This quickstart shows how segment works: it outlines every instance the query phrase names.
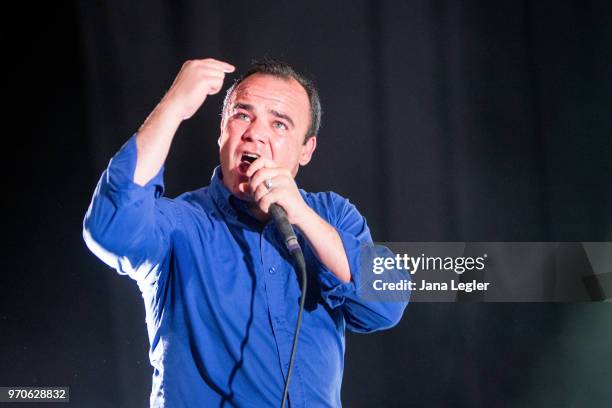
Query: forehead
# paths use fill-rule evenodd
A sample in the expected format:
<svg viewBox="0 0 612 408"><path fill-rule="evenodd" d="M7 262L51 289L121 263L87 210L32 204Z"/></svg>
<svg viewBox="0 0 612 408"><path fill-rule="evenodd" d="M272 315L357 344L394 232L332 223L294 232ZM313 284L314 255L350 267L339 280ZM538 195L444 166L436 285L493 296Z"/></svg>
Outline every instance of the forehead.
<svg viewBox="0 0 612 408"><path fill-rule="evenodd" d="M240 83L233 92L230 98L230 109L236 102L248 102L256 106L261 104L263 107L281 109L287 113L292 113L295 115L309 115L310 107L308 96L304 88L294 78L280 78L265 74L255 74L250 76Z"/></svg>

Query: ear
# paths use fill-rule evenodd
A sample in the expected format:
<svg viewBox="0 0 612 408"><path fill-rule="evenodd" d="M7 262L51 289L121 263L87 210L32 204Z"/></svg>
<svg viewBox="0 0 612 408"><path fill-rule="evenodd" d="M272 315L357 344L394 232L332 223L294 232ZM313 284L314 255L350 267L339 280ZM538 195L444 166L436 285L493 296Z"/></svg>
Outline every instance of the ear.
<svg viewBox="0 0 612 408"><path fill-rule="evenodd" d="M316 148L317 144L317 137L313 135L302 145L302 149L300 154L300 158L299 162L300 166L304 166L309 163Z"/></svg>

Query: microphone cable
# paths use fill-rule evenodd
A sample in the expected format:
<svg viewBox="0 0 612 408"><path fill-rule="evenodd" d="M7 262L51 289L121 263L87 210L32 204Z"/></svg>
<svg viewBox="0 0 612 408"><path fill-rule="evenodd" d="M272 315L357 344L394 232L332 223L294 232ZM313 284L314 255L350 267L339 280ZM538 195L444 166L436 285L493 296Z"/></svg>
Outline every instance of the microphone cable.
<svg viewBox="0 0 612 408"><path fill-rule="evenodd" d="M306 265L303 253L291 224L288 222L286 212L281 207L276 204L272 204L269 209L279 231L285 240L285 244L292 257L295 266L299 271L301 275L301 292L302 292L293 340L288 370L283 393L281 408L285 408L288 396L289 383L291 379L301 325L305 302L307 287L307 276Z"/></svg>

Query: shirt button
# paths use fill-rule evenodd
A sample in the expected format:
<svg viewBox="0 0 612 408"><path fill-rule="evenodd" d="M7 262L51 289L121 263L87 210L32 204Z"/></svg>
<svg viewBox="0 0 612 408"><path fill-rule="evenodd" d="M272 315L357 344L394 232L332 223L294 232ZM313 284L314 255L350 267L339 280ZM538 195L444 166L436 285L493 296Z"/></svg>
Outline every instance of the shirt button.
<svg viewBox="0 0 612 408"><path fill-rule="evenodd" d="M275 274L276 271L274 267L270 267L269 269L269 273L271 274Z"/></svg>

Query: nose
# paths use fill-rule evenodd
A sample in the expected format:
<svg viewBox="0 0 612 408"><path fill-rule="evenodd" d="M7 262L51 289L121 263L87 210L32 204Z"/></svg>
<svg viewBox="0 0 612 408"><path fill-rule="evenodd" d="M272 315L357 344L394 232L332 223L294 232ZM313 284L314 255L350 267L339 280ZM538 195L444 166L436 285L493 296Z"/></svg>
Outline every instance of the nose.
<svg viewBox="0 0 612 408"><path fill-rule="evenodd" d="M264 123L256 119L251 122L247 130L243 135L243 140L258 143L266 144L268 140L268 130L265 128Z"/></svg>

